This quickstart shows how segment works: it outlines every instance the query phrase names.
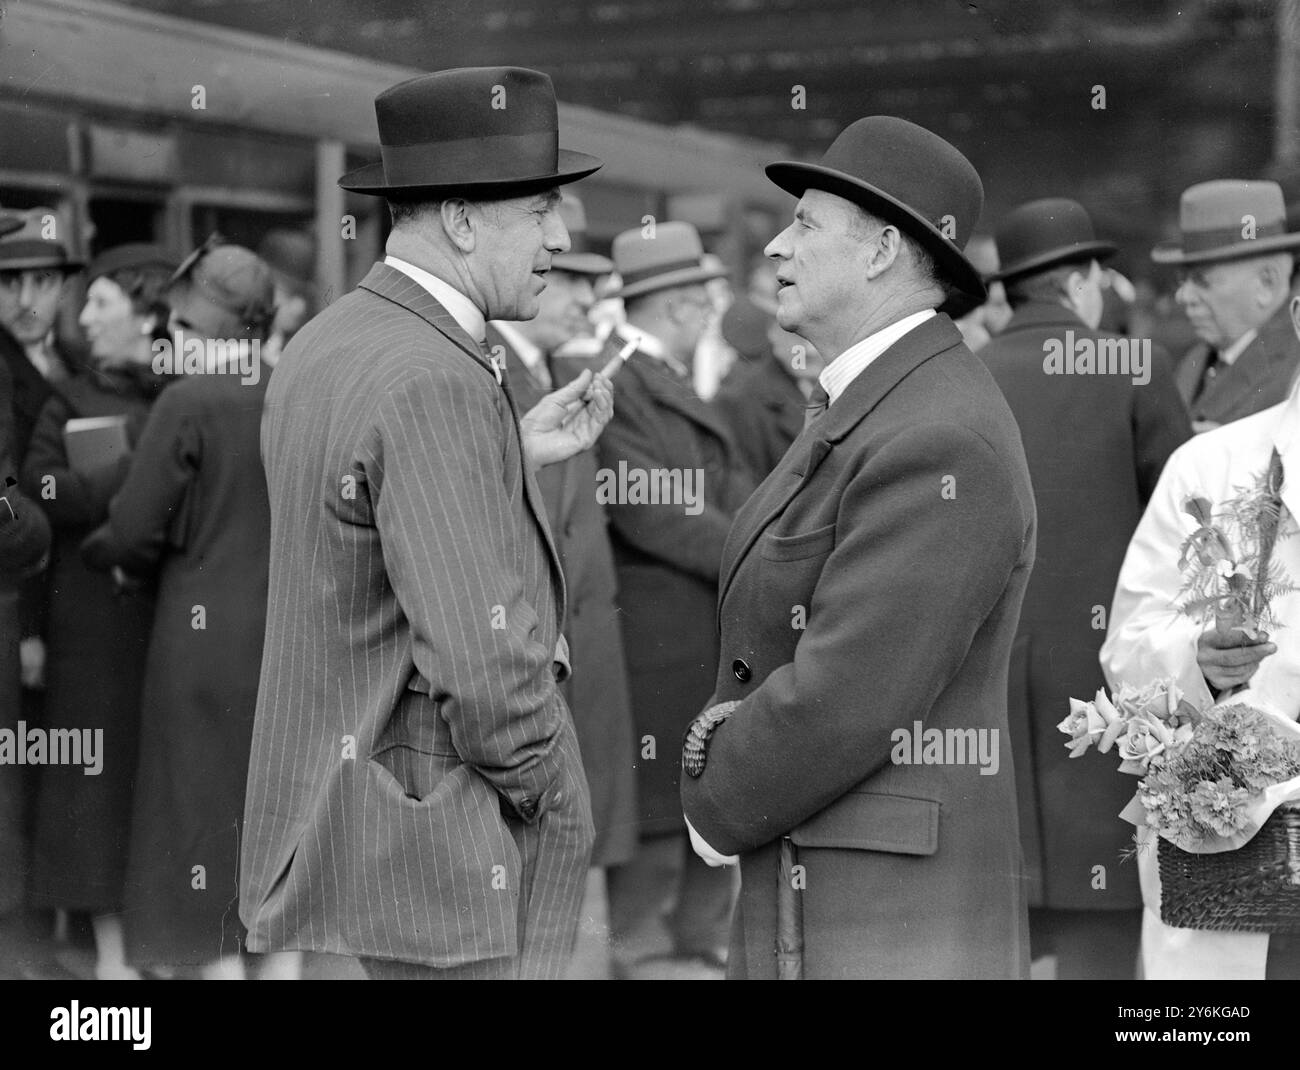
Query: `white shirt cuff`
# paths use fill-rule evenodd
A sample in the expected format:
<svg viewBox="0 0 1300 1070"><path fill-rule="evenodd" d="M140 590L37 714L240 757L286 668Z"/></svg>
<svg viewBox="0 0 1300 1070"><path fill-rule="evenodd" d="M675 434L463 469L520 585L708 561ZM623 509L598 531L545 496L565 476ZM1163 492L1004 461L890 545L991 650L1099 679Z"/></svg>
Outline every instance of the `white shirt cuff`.
<svg viewBox="0 0 1300 1070"><path fill-rule="evenodd" d="M687 818L686 823L692 847L696 854L710 867L717 867L738 865L738 855L722 855L708 844L693 827Z"/></svg>

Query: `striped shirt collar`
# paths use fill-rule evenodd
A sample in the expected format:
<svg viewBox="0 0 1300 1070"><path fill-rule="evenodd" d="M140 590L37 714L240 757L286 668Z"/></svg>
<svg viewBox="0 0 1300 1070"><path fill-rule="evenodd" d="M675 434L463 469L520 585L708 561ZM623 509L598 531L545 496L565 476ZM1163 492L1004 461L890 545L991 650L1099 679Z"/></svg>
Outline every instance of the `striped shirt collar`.
<svg viewBox="0 0 1300 1070"><path fill-rule="evenodd" d="M926 309L903 318L857 342L829 363L820 374L819 382L826 391L831 405L855 379L876 359L907 333L936 315L935 309Z"/></svg>

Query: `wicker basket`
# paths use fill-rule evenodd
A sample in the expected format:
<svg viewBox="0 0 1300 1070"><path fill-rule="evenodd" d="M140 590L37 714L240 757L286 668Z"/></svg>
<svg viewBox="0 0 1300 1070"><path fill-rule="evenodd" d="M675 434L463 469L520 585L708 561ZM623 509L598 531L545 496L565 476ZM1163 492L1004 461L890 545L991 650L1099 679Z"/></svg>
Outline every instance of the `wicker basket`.
<svg viewBox="0 0 1300 1070"><path fill-rule="evenodd" d="M1237 850L1211 854L1189 853L1160 837L1158 845L1158 862L1161 885L1161 918L1168 925L1191 929L1269 933L1300 933L1300 806L1278 807L1250 841Z"/></svg>

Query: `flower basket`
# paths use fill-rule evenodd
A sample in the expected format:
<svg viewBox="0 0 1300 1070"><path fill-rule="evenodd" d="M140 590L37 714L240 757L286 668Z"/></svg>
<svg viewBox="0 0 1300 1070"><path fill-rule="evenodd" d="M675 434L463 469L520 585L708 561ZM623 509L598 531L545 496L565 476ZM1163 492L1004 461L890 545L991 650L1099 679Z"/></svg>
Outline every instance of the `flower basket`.
<svg viewBox="0 0 1300 1070"><path fill-rule="evenodd" d="M1237 849L1209 854L1188 852L1161 837L1158 842L1158 863L1161 886L1161 919L1168 925L1192 929L1267 933L1300 933L1300 804L1280 805L1247 843Z"/></svg>

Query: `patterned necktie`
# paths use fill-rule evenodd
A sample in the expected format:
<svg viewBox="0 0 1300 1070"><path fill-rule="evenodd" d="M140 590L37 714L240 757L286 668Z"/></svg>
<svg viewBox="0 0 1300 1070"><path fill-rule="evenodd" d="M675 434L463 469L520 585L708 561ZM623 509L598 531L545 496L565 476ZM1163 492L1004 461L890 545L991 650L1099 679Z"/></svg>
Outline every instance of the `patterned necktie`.
<svg viewBox="0 0 1300 1070"><path fill-rule="evenodd" d="M829 402L829 395L819 382L813 389L805 409L804 426L806 428L827 409Z"/></svg>

